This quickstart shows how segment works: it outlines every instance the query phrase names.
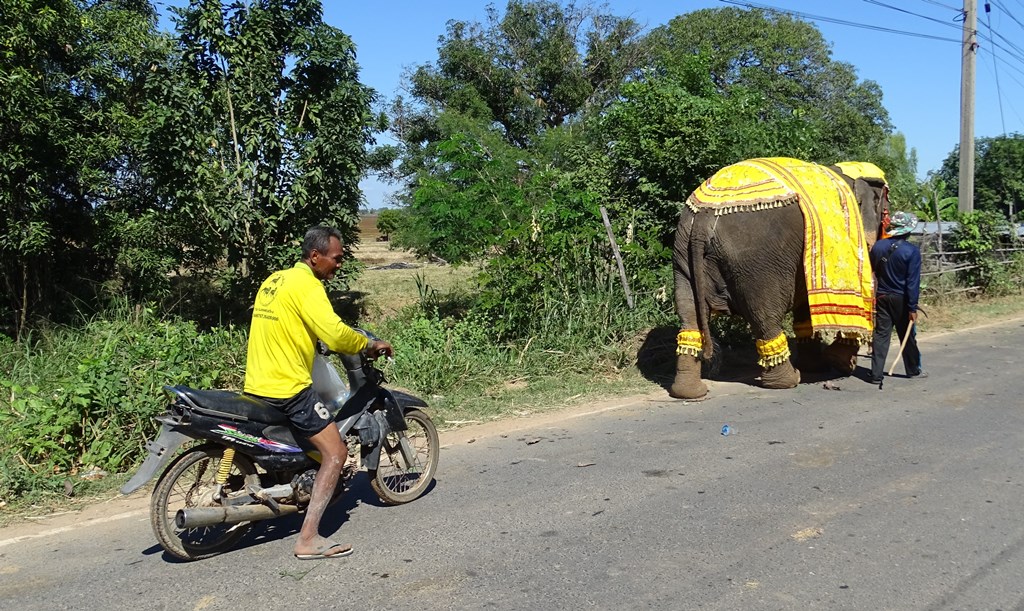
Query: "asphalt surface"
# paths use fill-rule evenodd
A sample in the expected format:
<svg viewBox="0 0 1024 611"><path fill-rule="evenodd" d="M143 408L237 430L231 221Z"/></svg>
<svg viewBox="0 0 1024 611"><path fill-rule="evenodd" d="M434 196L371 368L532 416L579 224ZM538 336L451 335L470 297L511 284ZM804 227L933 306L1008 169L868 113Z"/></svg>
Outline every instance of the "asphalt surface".
<svg viewBox="0 0 1024 611"><path fill-rule="evenodd" d="M711 399L697 403L674 401L659 393L630 402L496 427L465 429L446 435L435 486L424 497L403 507L380 507L363 476L323 523L337 541L353 543L356 553L345 559L299 562L290 553L301 519L295 516L258 526L237 549L214 559L191 563L174 562L155 544L142 495L78 516L0 531L0 609L29 609L448 608L547 609L563 608L756 609L1024 609L1024 459L1024 377L1020 369L1024 322L1020 320L922 340L927 380L887 378L883 389L853 377L806 383L790 391L770 391L739 383L713 383ZM725 423L736 431L727 437L719 433Z"/></svg>

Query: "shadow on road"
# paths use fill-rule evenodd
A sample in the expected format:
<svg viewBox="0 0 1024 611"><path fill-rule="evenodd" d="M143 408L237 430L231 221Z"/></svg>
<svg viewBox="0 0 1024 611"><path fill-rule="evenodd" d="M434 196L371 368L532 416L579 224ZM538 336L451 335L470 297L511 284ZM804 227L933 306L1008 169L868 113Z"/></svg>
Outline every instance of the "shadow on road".
<svg viewBox="0 0 1024 611"><path fill-rule="evenodd" d="M361 472L350 482L348 490L333 504L328 507L321 521L321 533L325 533L329 537L347 522L351 511L363 504L379 507L385 507L371 487L369 478L365 472ZM252 547L284 539L299 533L305 514L300 512L283 517L256 522L246 536L233 548L224 554L229 554ZM141 551L144 556L163 552L163 548L158 544ZM164 552L161 557L165 562L173 564L190 562L178 559ZM420 498L431 493L438 483L435 478Z"/></svg>

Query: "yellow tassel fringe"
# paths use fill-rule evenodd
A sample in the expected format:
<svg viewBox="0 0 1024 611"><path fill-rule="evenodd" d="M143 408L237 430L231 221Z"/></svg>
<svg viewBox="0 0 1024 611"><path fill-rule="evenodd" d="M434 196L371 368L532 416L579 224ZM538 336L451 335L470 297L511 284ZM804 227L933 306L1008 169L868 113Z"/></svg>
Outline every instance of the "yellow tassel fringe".
<svg viewBox="0 0 1024 611"><path fill-rule="evenodd" d="M695 357L699 357L703 350L703 339L700 331L684 329L677 334L677 346L676 355L687 355Z"/></svg>
<svg viewBox="0 0 1024 611"><path fill-rule="evenodd" d="M756 340L756 346L759 357L758 363L762 368L767 369L775 366L789 359L791 354L785 334L781 333L777 337L771 340Z"/></svg>

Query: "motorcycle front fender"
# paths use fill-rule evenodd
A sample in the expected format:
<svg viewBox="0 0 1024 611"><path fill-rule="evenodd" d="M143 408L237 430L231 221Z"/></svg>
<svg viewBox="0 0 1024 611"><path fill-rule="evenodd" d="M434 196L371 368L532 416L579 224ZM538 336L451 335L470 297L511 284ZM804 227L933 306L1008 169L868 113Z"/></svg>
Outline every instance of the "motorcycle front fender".
<svg viewBox="0 0 1024 611"><path fill-rule="evenodd" d="M390 393L402 409L403 412L413 408L428 407L427 403L418 397L398 390L390 389Z"/></svg>
<svg viewBox="0 0 1024 611"><path fill-rule="evenodd" d="M157 474L161 472L175 455L177 450L186 442L192 438L172 428L168 423L163 422L159 433L154 440L147 443L148 456L140 468L134 475L120 490L121 494L126 495L139 489Z"/></svg>

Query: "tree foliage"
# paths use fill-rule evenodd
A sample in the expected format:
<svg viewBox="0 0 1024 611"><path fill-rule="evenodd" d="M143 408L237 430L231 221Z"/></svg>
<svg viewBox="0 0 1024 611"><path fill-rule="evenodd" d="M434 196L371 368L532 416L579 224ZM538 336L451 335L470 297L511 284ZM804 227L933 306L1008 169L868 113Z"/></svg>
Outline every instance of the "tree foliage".
<svg viewBox="0 0 1024 611"><path fill-rule="evenodd" d="M829 47L814 26L780 14L729 9L699 11L675 18L646 37L634 37L631 21L607 16L602 23L619 23L610 39L599 27L590 37L618 51L610 79L603 85L588 76L592 46L583 51L570 33L582 14L572 5L563 10L549 2L512 2L502 16L491 7L487 26L452 21L439 44L437 62L419 67L410 76L413 105L400 98L392 104L392 128L401 145L397 175L410 177L405 195L407 221L397 235L399 243L458 263L486 258L489 269L515 270L521 280L509 283L510 274L487 274L484 289L502 287L509 303L521 298L524 313L536 310L536 296L545 294L566 276L550 271L536 276L535 250L538 221L561 206L567 207L559 222L577 222L580 236L602 231L592 208L602 204L609 210L615 234L629 236L625 246L627 275L636 290L653 295L664 290L666 278L658 272L671 256L667 250L682 201L702 181L722 166L753 156L793 156L828 163L847 159L874 161L896 177L894 190L913 192L915 158L891 129L877 84L859 81L852 66L831 60ZM561 259L553 249L559 244L581 251L579 243L545 243L545 257ZM608 258L611 252L594 247L586 252ZM596 290L577 276L579 291ZM583 205L588 214L569 214Z"/></svg>
<svg viewBox="0 0 1024 611"><path fill-rule="evenodd" d="M1009 218L1015 218L1024 209L1024 135L1015 133L1007 135L975 139L975 181L974 206L976 210L998 212ZM956 147L946 158L936 175L945 182L947 189L945 196L957 196L959 188L959 147Z"/></svg>
<svg viewBox="0 0 1024 611"><path fill-rule="evenodd" d="M103 255L96 247L95 208L125 195L132 187L130 176L131 150L141 104L139 87L144 65L158 46L152 5L141 1L3 0L0 36L3 40L0 80L5 93L0 108L0 244L0 266L4 280L1 307L15 316L0 322L0 327L18 332L32 319L56 314L58 304L66 304L75 297L88 297L93 288L87 281L102 273Z"/></svg>
<svg viewBox="0 0 1024 611"><path fill-rule="evenodd" d="M391 234L397 230L402 221L402 214L398 209L382 209L378 214L376 223L376 227L384 240L389 240Z"/></svg>
<svg viewBox="0 0 1024 611"><path fill-rule="evenodd" d="M155 210L174 220L163 237L188 255L187 265L196 272L212 271L223 257L235 292L243 299L272 268L287 263L304 231L312 224L338 225L348 243L354 242L361 194L357 184L365 169L365 146L373 141L372 90L359 83L354 47L349 37L322 21L322 8L318 0L263 0L225 5L216 0L193 0L187 8L175 9L179 44L175 55L159 67L148 91L151 102L147 118L153 127L145 134L146 168L154 178Z"/></svg>
<svg viewBox="0 0 1024 611"><path fill-rule="evenodd" d="M354 45L342 32L323 23L320 0L261 0L245 3L195 0L176 10L177 37L156 34L156 9L146 0L3 0L1 82L5 87L0 138L0 266L3 270L3 304L15 315L3 321L3 329L16 331L34 316L45 318L55 314L55 304L93 304L105 294L150 300L167 296L175 278L204 279L220 274L222 288L244 303L253 287L271 268L290 262L303 231L314 223L339 225L348 241L353 243L361 194L358 184L366 166L366 148L381 123L370 111L374 93L359 82Z"/></svg>
<svg viewBox="0 0 1024 611"><path fill-rule="evenodd" d="M530 194L523 191L538 170L564 165L564 152L583 135L587 117L608 105L627 76L635 73L644 62L644 48L638 37L639 27L633 20L604 14L589 6L564 5L548 0L511 0L502 14L493 5L488 8L486 24L451 20L439 42L437 61L416 67L408 76L412 100L396 99L391 106L391 131L398 143L398 162L391 175L406 187L398 199L409 207L397 243L456 263L478 258L505 243L507 231L530 218Z"/></svg>
<svg viewBox="0 0 1024 611"><path fill-rule="evenodd" d="M601 14L589 7L579 7L572 3L564 5L548 0L510 0L502 15L493 4L487 8L487 25L460 21L449 21L445 35L440 38L437 63L419 66L410 77L412 96L432 110L448 110L497 124L509 143L524 149L545 129L562 125L585 109L603 104L613 96L619 84L641 64L642 52L636 41L640 26L630 19Z"/></svg>
<svg viewBox="0 0 1024 611"><path fill-rule="evenodd" d="M863 147L879 143L891 129L879 86L874 81L859 81L852 65L831 60L831 48L814 25L779 12L756 9L721 8L700 10L678 16L651 33L655 67L670 76L697 54L705 62L716 93L726 97L744 93L756 95L759 120L769 124L799 120L809 135L799 150L790 155L831 161L863 158Z"/></svg>

